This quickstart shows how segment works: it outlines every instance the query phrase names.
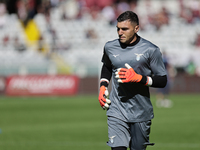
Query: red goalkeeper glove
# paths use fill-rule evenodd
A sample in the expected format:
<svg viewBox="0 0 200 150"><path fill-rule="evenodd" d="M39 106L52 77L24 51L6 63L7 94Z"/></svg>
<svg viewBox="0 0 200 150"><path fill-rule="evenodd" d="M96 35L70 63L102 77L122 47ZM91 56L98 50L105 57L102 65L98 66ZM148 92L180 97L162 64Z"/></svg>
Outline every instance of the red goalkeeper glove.
<svg viewBox="0 0 200 150"><path fill-rule="evenodd" d="M100 104L103 109L108 109L109 108L109 104L112 102L108 99L107 98L109 93L108 92L107 87L103 86L100 87L99 97L98 97Z"/></svg>
<svg viewBox="0 0 200 150"><path fill-rule="evenodd" d="M142 78L142 75L136 73L132 67L128 64L127 63L125 64L126 68L121 68L117 69L117 72L115 74L117 75L114 77L118 78L118 82L121 83L136 82L140 82Z"/></svg>

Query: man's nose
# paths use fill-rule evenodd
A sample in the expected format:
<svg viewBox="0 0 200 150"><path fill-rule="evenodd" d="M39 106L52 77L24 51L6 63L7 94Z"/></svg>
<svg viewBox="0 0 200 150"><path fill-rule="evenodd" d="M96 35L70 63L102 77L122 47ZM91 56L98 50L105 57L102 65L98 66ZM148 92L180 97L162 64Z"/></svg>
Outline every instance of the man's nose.
<svg viewBox="0 0 200 150"><path fill-rule="evenodd" d="M118 32L119 35L122 35L123 33L121 29L119 29Z"/></svg>

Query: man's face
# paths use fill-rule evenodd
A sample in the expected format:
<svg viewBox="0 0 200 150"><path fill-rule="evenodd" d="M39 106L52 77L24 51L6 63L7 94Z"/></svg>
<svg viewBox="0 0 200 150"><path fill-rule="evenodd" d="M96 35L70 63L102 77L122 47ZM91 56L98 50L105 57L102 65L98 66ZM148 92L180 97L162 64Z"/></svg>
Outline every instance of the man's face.
<svg viewBox="0 0 200 150"><path fill-rule="evenodd" d="M117 25L117 30L120 42L125 44L129 44L133 43L136 39L135 33L136 34L139 30L139 26L130 22L129 20L124 20L126 21L118 22Z"/></svg>

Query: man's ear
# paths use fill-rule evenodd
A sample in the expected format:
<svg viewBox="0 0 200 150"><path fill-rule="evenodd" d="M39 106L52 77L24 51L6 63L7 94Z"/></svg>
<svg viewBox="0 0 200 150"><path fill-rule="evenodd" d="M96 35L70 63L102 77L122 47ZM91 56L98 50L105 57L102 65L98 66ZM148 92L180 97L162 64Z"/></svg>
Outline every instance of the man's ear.
<svg viewBox="0 0 200 150"><path fill-rule="evenodd" d="M136 25L135 28L135 32L136 34L139 30L139 25Z"/></svg>

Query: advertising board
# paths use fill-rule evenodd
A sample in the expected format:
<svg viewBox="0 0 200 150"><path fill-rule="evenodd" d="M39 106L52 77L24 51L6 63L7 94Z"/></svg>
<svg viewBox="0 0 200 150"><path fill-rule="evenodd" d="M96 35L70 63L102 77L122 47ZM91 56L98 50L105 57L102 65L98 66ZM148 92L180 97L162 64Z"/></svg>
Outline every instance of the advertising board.
<svg viewBox="0 0 200 150"><path fill-rule="evenodd" d="M27 95L73 95L77 93L79 80L77 76L71 75L34 75L20 76L16 75L18 76L11 76L7 77L6 84L6 91L5 89L6 95L14 96Z"/></svg>

